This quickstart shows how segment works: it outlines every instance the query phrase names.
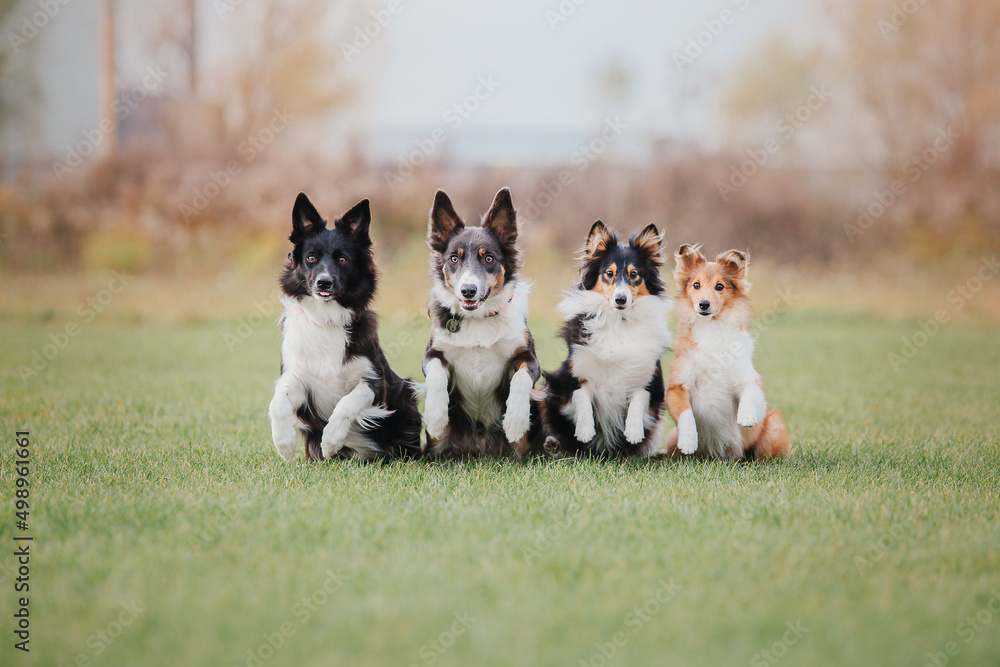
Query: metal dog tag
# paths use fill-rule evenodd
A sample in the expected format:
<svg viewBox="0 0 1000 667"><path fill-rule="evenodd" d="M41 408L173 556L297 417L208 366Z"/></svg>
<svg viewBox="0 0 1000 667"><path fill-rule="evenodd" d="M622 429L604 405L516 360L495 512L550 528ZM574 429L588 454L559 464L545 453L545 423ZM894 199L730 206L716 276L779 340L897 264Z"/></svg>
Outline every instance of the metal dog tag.
<svg viewBox="0 0 1000 667"><path fill-rule="evenodd" d="M459 330L461 325L461 321L455 318L451 318L446 322L445 327L452 333L457 333Z"/></svg>

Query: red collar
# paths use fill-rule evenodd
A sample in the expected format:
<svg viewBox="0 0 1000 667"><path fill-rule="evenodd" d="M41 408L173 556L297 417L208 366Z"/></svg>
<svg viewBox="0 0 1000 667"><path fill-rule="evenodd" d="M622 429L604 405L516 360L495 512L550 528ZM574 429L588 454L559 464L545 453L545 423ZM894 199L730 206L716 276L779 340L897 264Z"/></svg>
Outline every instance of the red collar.
<svg viewBox="0 0 1000 667"><path fill-rule="evenodd" d="M515 293L516 289L513 290L507 303L502 305L495 310L489 311L485 317L492 317L497 315L501 312L502 308L508 304L513 300Z"/></svg>

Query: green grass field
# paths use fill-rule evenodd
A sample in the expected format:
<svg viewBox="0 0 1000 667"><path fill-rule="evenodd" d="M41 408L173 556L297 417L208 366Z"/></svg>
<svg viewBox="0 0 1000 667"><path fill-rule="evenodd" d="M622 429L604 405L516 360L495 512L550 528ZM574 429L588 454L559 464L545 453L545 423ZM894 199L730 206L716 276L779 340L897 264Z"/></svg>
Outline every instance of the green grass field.
<svg viewBox="0 0 1000 667"><path fill-rule="evenodd" d="M333 464L283 463L271 446L266 411L278 366L278 330L268 321L228 350L238 323L229 319L160 324L126 317L88 323L38 376L22 381L17 370L73 317L0 310L3 452L2 664L7 665L710 665L997 665L1000 652L1000 325L949 323L896 374L886 358L917 330L917 321L807 311L786 313L762 334L757 357L771 404L784 412L795 446L793 457L770 465L685 462L521 462ZM31 653L14 651L14 432L32 432ZM428 328L423 321L400 322L382 330L397 370L415 375ZM554 367L564 350L553 338L554 322L532 322L544 368Z"/></svg>

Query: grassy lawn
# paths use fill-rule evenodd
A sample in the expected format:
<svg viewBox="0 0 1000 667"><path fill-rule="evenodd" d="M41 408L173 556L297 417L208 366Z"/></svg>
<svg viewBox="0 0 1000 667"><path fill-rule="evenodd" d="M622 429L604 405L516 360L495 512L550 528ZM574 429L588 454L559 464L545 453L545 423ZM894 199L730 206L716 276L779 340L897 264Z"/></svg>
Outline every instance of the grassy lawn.
<svg viewBox="0 0 1000 667"><path fill-rule="evenodd" d="M171 323L102 319L84 326L47 368L25 382L17 371L69 319L6 310L0 319L0 413L4 427L2 565L3 664L62 665L436 665L925 665L936 652L938 664L1000 664L1000 325L949 323L896 374L886 360L918 326L916 321L798 310L782 316L762 334L757 357L771 404L783 411L797 450L777 464L549 462L318 464L281 463L270 442L266 410L277 371L279 338L270 320L232 345L238 323L227 319ZM31 654L13 651L13 435L26 427L33 434ZM417 374L427 325L402 319L383 328L398 371ZM563 354L552 323L532 322L544 366L551 369Z"/></svg>

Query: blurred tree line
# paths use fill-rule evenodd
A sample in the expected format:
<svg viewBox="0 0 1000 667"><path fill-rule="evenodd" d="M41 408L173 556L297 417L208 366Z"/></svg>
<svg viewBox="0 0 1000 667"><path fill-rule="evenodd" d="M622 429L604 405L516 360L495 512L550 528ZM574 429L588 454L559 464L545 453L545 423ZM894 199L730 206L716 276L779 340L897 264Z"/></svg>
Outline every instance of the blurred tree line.
<svg viewBox="0 0 1000 667"><path fill-rule="evenodd" d="M749 247L766 245L778 258L823 260L872 253L888 246L907 248L918 261L950 247L956 254L1000 247L1000 5L996 0L847 0L827 3L828 30L808 44L789 36L767 39L732 72L711 83L721 147L673 153L649 165L631 167L597 162L548 204L559 168L473 169L430 161L396 191L385 192L382 165L370 162L356 145L347 142L334 162L311 150L331 122L364 117L364 86L345 66L337 46L370 16L368 0L264 0L207 6L194 0L154 3L116 1L116 41L143 55L135 61L164 63L172 74L165 89L150 97L118 132L122 148L54 180L50 156L30 161L0 186L0 256L6 266L38 266L29 249L58 236L60 252L85 266L130 257L137 268L178 268L181 257L210 252L238 255L241 247L281 246L272 229L287 218L288 193L309 189L333 210L361 193L381 198L383 243L390 251L422 238L428 193L444 185L471 206L487 199L500 180L508 183L533 217L531 242L575 248L580 225L611 210L624 222L654 220L666 226L672 237ZM31 133L39 98L33 51L0 50L0 135ZM235 36L210 63L199 50L199 23L206 11L217 12ZM628 94L630 74L615 60L596 73L594 87L611 106ZM0 0L0 23L6 35L34 6L23 0ZM136 84L143 73L119 58L113 75L119 91ZM281 124L278 109L297 118L293 129ZM267 151L246 149L265 140Z"/></svg>

